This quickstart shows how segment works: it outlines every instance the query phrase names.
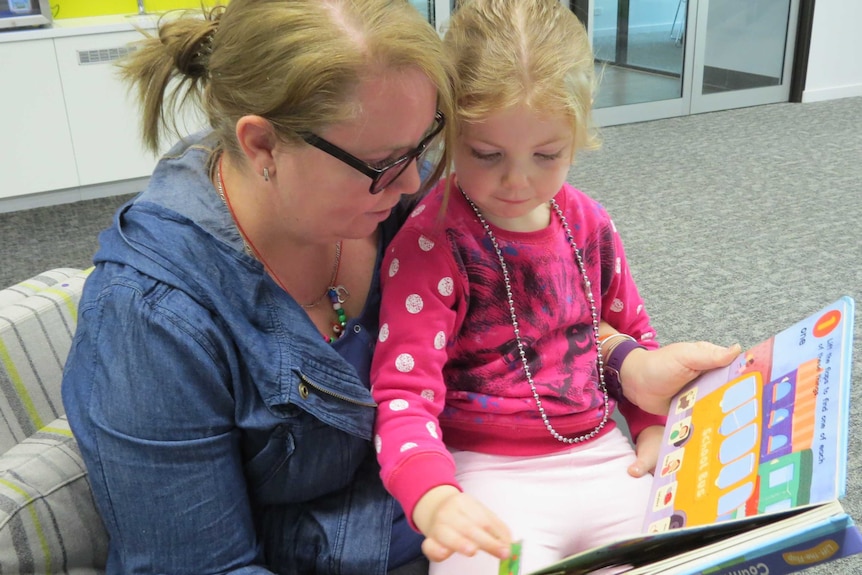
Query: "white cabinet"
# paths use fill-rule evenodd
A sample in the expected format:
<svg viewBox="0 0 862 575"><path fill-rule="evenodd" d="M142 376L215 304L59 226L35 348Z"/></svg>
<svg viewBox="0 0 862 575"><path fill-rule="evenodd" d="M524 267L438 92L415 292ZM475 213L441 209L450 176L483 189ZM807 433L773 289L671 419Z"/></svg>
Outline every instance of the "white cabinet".
<svg viewBox="0 0 862 575"><path fill-rule="evenodd" d="M0 198L4 198L77 186L78 182L73 146L65 109L63 91L59 77L52 38L28 41L0 43Z"/></svg>
<svg viewBox="0 0 862 575"><path fill-rule="evenodd" d="M65 107L75 153L80 185L85 186L101 183L149 176L156 162L156 156L144 148L140 136L139 110L135 92L129 92L126 84L120 78L116 60L127 52L130 44L143 38L138 31L130 31L55 38L54 43L57 64L65 98Z"/></svg>
<svg viewBox="0 0 862 575"><path fill-rule="evenodd" d="M143 188L157 161L157 155L146 150L141 142L140 111L136 92L129 92L128 85L121 79L117 62L142 35L133 25L152 30L156 20L136 21L120 16L59 20L50 28L10 32L0 35L0 212L109 195L138 192ZM192 107L178 118L177 127L184 135L207 125L204 117ZM165 135L161 152L165 151L176 141L172 135Z"/></svg>

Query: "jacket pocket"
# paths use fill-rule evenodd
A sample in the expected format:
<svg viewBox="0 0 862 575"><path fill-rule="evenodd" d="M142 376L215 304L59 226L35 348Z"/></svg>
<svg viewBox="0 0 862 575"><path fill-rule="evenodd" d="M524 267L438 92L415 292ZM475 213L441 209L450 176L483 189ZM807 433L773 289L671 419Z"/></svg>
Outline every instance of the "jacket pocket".
<svg viewBox="0 0 862 575"><path fill-rule="evenodd" d="M351 483L359 466L370 453L370 446L366 441L326 425L306 414L302 414L293 421L279 425L271 433L263 448L247 462L247 478L254 499L261 504L273 505L305 502L341 489Z"/></svg>

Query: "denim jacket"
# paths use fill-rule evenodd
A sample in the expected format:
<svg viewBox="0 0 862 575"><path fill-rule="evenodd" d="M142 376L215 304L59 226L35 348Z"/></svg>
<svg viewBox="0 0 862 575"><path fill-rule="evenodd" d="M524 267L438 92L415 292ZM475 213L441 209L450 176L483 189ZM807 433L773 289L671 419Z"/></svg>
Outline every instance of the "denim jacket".
<svg viewBox="0 0 862 575"><path fill-rule="evenodd" d="M393 522L400 510L382 487L371 438L375 406L368 388L368 370L377 331L379 289L375 278L363 315L348 322L345 335L333 345L326 344L301 307L272 281L259 262L243 253L242 242L228 211L213 188L206 169L211 144L205 135L176 146L159 162L146 191L119 210L112 226L100 235L100 248L80 302L78 326L64 374L62 399L87 466L95 498L111 538L107 573L232 574L255 573L377 575L386 573ZM395 212L382 227L380 253L399 223L400 214ZM419 535L400 531L401 543L419 554Z"/></svg>

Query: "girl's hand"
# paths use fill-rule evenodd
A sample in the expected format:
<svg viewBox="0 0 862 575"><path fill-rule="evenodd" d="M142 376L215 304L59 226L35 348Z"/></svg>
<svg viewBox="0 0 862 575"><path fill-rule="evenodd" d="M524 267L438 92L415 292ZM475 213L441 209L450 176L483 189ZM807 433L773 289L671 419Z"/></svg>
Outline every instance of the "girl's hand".
<svg viewBox="0 0 862 575"><path fill-rule="evenodd" d="M729 365L742 351L738 343L726 348L705 341L673 343L655 350L634 349L625 359L620 370L620 379L625 397L643 410L658 415L666 415L670 406L670 400L684 385L705 371Z"/></svg>
<svg viewBox="0 0 862 575"><path fill-rule="evenodd" d="M485 551L501 559L508 557L511 543L511 536L508 528L495 514L475 499L450 485L443 485L431 489L421 498L414 509L413 518L415 524L426 537L422 545L423 552L430 561L442 561L457 552L472 557L478 551Z"/></svg>
<svg viewBox="0 0 862 575"><path fill-rule="evenodd" d="M655 425L644 428L638 436L636 443L636 460L628 469L628 473L633 477L641 477L649 473L653 473L657 464L658 456L664 432L664 426Z"/></svg>

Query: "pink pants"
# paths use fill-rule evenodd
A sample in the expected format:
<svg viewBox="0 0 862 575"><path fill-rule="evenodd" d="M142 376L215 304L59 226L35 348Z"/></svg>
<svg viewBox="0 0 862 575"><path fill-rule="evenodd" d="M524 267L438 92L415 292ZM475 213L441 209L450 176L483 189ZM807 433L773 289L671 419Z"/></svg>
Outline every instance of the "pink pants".
<svg viewBox="0 0 862 575"><path fill-rule="evenodd" d="M652 475L633 479L626 470L636 457L628 439L616 428L595 441L553 454L530 457L497 456L466 451L453 451L458 479L464 490L492 510L508 525L514 540L522 540L521 573L525 574L546 566L571 554L610 542L619 537L641 533L644 516L648 503ZM500 561L483 551L472 557L456 554L444 562L431 564L430 575L497 575Z"/></svg>

